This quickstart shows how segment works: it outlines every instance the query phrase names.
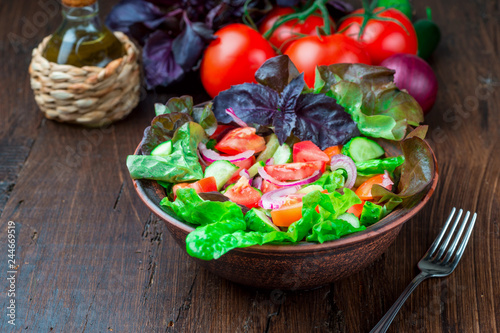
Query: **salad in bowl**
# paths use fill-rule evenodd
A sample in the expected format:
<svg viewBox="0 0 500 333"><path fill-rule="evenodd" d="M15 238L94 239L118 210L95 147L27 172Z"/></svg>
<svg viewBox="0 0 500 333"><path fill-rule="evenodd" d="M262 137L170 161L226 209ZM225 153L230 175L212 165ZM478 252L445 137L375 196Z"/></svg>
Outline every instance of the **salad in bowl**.
<svg viewBox="0 0 500 333"><path fill-rule="evenodd" d="M183 96L155 106L156 116L145 132L137 153L126 158L132 179L152 179L164 188L164 196L158 206L170 216L194 229L185 238L186 250L191 256L204 260L217 259L233 249L268 244L283 246L296 244L334 242L349 235L361 232L378 223L394 210L411 208L422 200L435 178L436 168L433 154L424 139L428 127L420 125L424 116L419 105L407 92L397 89L393 82L394 71L385 68L360 64L339 64L317 67L314 87L308 87L289 58L285 55L269 59L256 73L257 84L249 83L234 86L215 97L213 101L201 106L194 106L191 96Z"/></svg>

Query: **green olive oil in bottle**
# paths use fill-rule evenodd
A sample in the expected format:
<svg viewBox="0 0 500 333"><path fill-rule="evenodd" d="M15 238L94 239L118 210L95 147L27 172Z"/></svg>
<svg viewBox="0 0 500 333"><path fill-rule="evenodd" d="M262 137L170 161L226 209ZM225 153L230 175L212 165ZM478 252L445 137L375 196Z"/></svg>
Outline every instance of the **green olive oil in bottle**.
<svg viewBox="0 0 500 333"><path fill-rule="evenodd" d="M62 7L63 22L52 36L43 52L43 56L48 60L55 63L72 65L77 67L88 66L95 66L104 67L110 62L123 56L125 52L123 45L107 27L100 22L97 0L62 0Z"/></svg>

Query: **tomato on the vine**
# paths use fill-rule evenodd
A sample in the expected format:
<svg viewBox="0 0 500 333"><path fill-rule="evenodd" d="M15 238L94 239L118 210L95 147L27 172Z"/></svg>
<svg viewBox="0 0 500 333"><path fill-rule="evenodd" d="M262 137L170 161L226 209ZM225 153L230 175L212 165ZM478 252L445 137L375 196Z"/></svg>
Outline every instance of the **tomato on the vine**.
<svg viewBox="0 0 500 333"><path fill-rule="evenodd" d="M371 65L371 60L368 54L360 43L352 39L340 34L325 36L310 36L301 38L290 45L287 49L284 54L288 55L297 68L299 72L304 73L304 78L307 85L312 88L315 80L315 70L316 66L325 65L329 65L337 63L362 63Z"/></svg>
<svg viewBox="0 0 500 333"><path fill-rule="evenodd" d="M277 48L283 51L299 36L310 35L317 35L317 27L321 27L324 26L324 20L321 16L321 13L314 13L302 21L296 20L298 19L291 20L279 26L271 35L268 40L272 44ZM271 29L276 21L281 17L295 12L291 7L277 7L269 12L259 27L259 31L263 34Z"/></svg>
<svg viewBox="0 0 500 333"><path fill-rule="evenodd" d="M213 40L206 49L203 57L200 70L201 80L205 89L211 97L214 97L221 91L229 89L231 86L247 82L256 82L254 76L258 68L269 58L276 56L275 52L271 45L255 30L243 24L230 24L215 32L217 39Z"/></svg>
<svg viewBox="0 0 500 333"><path fill-rule="evenodd" d="M416 54L418 49L418 44L415 30L409 19L397 9L386 9L379 7L374 10L372 14L365 14L365 9L360 9L355 11L342 22L338 29L344 35L363 43L372 60L373 64L378 65L385 59L397 53L403 53ZM361 26L364 20L368 20L365 25L364 30L360 38L358 38Z"/></svg>

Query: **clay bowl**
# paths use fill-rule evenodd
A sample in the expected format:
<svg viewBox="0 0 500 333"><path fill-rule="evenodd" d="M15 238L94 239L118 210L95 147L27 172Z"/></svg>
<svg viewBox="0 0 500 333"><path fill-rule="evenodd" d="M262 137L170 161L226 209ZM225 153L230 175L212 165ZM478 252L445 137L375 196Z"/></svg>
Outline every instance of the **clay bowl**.
<svg viewBox="0 0 500 333"><path fill-rule="evenodd" d="M436 187L438 179L437 163L434 153L435 173L431 184L422 201L411 209L399 208L377 223L369 227L365 230L337 240L321 244L305 242L294 245L267 245L236 249L230 251L217 260L207 261L194 258L200 265L219 276L234 282L258 288L289 290L312 289L345 278L370 264L384 252L393 242L400 231L403 224L414 216L428 202ZM147 180L134 180L135 188L140 197L150 210L163 220L173 237L182 249L186 251L185 240L187 235L194 229L190 226L169 215L159 207L159 203L165 195L163 188L155 181ZM388 154L393 156L398 153L394 147L385 147ZM140 154L139 147L134 154Z"/></svg>

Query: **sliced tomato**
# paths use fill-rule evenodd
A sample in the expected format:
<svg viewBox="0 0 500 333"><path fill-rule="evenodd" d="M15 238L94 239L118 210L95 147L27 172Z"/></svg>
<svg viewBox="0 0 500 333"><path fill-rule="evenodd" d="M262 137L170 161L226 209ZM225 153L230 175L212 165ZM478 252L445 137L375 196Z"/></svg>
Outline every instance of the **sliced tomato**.
<svg viewBox="0 0 500 333"><path fill-rule="evenodd" d="M173 186L174 200L176 197L176 191L181 188L193 188L198 193L217 191L217 187L215 178L212 176L210 177L204 178L200 180L193 183L180 183Z"/></svg>
<svg viewBox="0 0 500 333"><path fill-rule="evenodd" d="M269 175L277 180L281 181L294 180L298 180L306 178L312 175L317 170L324 172L326 165L324 161L315 161L311 162L304 162L290 163L277 165L273 165L265 166L264 169Z"/></svg>
<svg viewBox="0 0 500 333"><path fill-rule="evenodd" d="M324 152L328 157L330 161L332 157L341 153L342 149L342 145L336 145L338 146L333 146L329 147L324 150Z"/></svg>
<svg viewBox="0 0 500 333"><path fill-rule="evenodd" d="M371 192L373 185L377 184L389 190L392 190L392 182L387 174L379 174L367 180L359 186L355 192L361 200L374 200Z"/></svg>
<svg viewBox="0 0 500 333"><path fill-rule="evenodd" d="M250 209L258 206L258 204L263 194L256 188L250 186L248 181L245 177L241 177L237 182L223 194L231 200L231 201L241 205L243 205Z"/></svg>
<svg viewBox="0 0 500 333"><path fill-rule="evenodd" d="M231 155L235 155L244 152L248 150L253 150L257 153L263 151L266 147L266 143L263 137L256 135L256 129L252 127L240 127L232 130L223 137L222 140L215 145L215 148L220 151Z"/></svg>
<svg viewBox="0 0 500 333"><path fill-rule="evenodd" d="M277 226L284 227L288 227L294 222L302 218L302 201L288 206L284 205L280 209L276 209L271 211L271 216L273 223Z"/></svg>
<svg viewBox="0 0 500 333"><path fill-rule="evenodd" d="M238 181L238 180L241 176L239 175L241 171L245 169L249 169L254 163L255 165L255 156L252 156L242 161L237 162L233 162L233 164L239 167L239 168L233 175L226 183L227 184L232 184Z"/></svg>
<svg viewBox="0 0 500 333"><path fill-rule="evenodd" d="M355 216L359 218L361 216L362 210L365 202L363 199L361 204L357 204L350 207L347 211L347 213L351 213L355 215Z"/></svg>
<svg viewBox="0 0 500 333"><path fill-rule="evenodd" d="M318 146L311 141L303 141L296 143L293 147L293 162L302 162L319 161L330 162L330 159L327 154L322 151Z"/></svg>
<svg viewBox="0 0 500 333"><path fill-rule="evenodd" d="M262 193L266 193L277 189L281 188L281 186L276 185L266 180L263 180L262 182L261 189Z"/></svg>

